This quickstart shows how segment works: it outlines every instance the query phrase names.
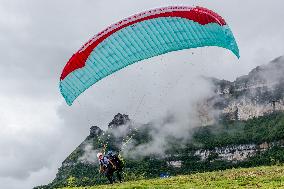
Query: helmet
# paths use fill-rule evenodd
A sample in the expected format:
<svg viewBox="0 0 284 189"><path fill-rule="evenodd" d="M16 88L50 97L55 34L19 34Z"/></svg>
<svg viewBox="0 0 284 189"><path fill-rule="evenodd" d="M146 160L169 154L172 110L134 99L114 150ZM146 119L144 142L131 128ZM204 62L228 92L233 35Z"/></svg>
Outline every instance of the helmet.
<svg viewBox="0 0 284 189"><path fill-rule="evenodd" d="M98 158L103 155L100 151L98 154L97 152L97 158Z"/></svg>
<svg viewBox="0 0 284 189"><path fill-rule="evenodd" d="M108 151L107 154L108 156L112 156L113 155L113 151L109 150L111 151Z"/></svg>

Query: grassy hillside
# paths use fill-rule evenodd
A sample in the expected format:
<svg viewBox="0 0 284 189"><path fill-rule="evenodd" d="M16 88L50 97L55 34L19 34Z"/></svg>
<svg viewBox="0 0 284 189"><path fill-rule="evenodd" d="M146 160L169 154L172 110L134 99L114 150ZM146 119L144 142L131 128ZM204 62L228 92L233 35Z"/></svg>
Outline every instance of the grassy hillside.
<svg viewBox="0 0 284 189"><path fill-rule="evenodd" d="M140 189L147 188L155 189L186 188L284 188L284 166L261 166L263 167L233 169L213 172L199 173L189 175L177 176L165 179L153 179L127 182L120 184L107 185L103 185L91 187L73 187L72 189L104 189L111 188L115 189L134 188ZM61 189L71 189L67 187Z"/></svg>

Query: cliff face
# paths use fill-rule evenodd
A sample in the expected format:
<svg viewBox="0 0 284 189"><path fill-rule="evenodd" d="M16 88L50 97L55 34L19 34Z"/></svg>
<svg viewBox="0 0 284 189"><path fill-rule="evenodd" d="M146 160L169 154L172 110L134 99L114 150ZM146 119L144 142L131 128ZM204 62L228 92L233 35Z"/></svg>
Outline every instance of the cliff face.
<svg viewBox="0 0 284 189"><path fill-rule="evenodd" d="M256 67L247 75L239 77L233 82L211 78L207 79L213 84L215 91L215 95L200 103L199 110L201 119L203 125L210 124L220 116L230 120L244 120L269 114L275 111L284 111L284 57L280 57L265 65Z"/></svg>
<svg viewBox="0 0 284 189"><path fill-rule="evenodd" d="M215 158L211 160L220 160L234 162L244 161L251 157L252 157L258 153L263 152L270 149L275 146L281 147L284 148L284 140L279 140L281 141L270 142L270 143L266 142L260 143L262 144L257 144L253 143L249 144L233 145L221 147L217 147L213 149L200 149L195 151L194 154L195 156L199 156L201 161L204 161L210 159L210 156L215 155Z"/></svg>
<svg viewBox="0 0 284 189"><path fill-rule="evenodd" d="M130 122L129 116L125 114L123 114L119 113L115 115L112 121L108 124L108 128L118 128L119 126L127 124L129 122Z"/></svg>

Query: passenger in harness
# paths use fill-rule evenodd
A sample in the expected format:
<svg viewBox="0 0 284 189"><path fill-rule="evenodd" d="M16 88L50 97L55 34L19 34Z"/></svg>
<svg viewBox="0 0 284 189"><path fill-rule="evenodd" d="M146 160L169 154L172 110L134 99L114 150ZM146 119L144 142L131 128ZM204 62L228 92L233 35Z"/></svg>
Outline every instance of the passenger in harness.
<svg viewBox="0 0 284 189"><path fill-rule="evenodd" d="M103 156L103 154L102 153L98 153L97 156L99 160L100 169L99 171L100 173L104 173L105 175L108 179L110 183L111 184L112 184L114 180L113 179L113 174L116 168L114 164L112 163L108 157L109 156Z"/></svg>

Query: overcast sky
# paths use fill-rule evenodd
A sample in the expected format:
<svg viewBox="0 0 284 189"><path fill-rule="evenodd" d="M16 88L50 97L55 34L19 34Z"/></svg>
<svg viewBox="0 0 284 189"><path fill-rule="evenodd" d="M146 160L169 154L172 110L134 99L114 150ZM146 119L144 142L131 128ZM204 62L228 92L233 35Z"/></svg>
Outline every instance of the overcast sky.
<svg viewBox="0 0 284 189"><path fill-rule="evenodd" d="M83 0L79 1L63 0L0 0L0 85L0 188L11 189L27 189L37 185L49 183L54 177L60 164L88 134L90 125L96 125L106 128L106 124L112 119L113 115L119 112L129 114L132 119L141 122L146 122L163 115L173 106L182 99L190 98L198 92L202 92L199 82L196 76L201 75L213 76L222 79L232 80L241 75L246 74L253 68L284 54L284 0L252 0L248 1L230 0L215 0L201 1L179 0ZM58 86L60 74L65 64L74 52L78 50L88 39L111 24L137 12L169 5L197 5L206 7L215 11L225 18L232 30L239 46L241 58L239 60L227 50L219 48L203 48L195 50L186 50L172 53L147 60L131 66L110 76L99 82L80 96L71 107L67 106L59 91ZM183 111L184 106L180 106L179 111Z"/></svg>

